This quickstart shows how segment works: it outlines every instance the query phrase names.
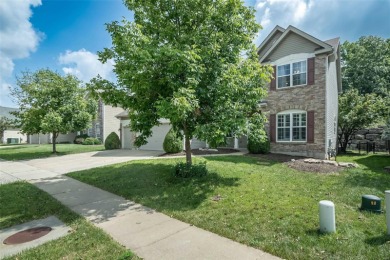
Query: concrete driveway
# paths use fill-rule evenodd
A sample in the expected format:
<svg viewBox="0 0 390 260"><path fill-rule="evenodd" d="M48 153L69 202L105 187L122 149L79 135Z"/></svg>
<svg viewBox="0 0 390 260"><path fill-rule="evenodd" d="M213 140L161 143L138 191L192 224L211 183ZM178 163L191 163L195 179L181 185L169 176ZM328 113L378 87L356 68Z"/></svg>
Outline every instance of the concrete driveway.
<svg viewBox="0 0 390 260"><path fill-rule="evenodd" d="M134 160L153 158L164 152L160 151L130 150L118 149L120 150L112 150L93 152L51 157L47 158L19 161L16 162L0 160L0 184L7 183L19 180L24 180L28 181L33 180L53 177L75 171L88 169Z"/></svg>

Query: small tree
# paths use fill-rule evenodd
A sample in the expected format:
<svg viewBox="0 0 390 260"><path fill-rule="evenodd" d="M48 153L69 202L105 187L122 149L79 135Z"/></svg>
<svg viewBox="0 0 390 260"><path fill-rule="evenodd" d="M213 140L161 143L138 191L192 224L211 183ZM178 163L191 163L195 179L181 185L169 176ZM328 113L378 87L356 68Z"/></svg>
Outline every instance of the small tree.
<svg viewBox="0 0 390 260"><path fill-rule="evenodd" d="M22 132L27 134L52 133L53 153L56 153L56 140L59 134L84 130L89 125L97 110L97 103L94 99L85 99L85 89L80 86L80 81L75 77L71 75L62 76L48 69L42 69L33 73L27 72L23 72L21 77L17 78L17 87L12 89L11 93L19 105L19 112L12 112L18 119Z"/></svg>
<svg viewBox="0 0 390 260"><path fill-rule="evenodd" d="M346 149L348 143L356 132L361 129L369 126L381 120L387 108L383 99L375 94L360 95L357 89L351 89L344 93L339 98L339 111L338 124L339 128L338 135L338 141L342 152L345 153Z"/></svg>
<svg viewBox="0 0 390 260"><path fill-rule="evenodd" d="M119 85L98 78L91 81L91 86L106 102L129 110L130 126L132 131L140 133L135 140L135 145L140 146L146 143L148 138L152 133L152 127L159 124L159 118L168 118L175 131L184 133L187 165L192 163L190 140L194 137L213 143L223 143L227 134L231 133L235 136L248 133L252 121L262 122L258 102L266 96L265 87L271 76L271 68L260 66L253 40L260 28L256 20L253 8L245 6L241 0L148 0L140 1L124 0L125 5L134 12L134 22L125 21L121 24L114 22L106 26L112 38L113 47L99 53L100 60L105 63L110 59L115 60L115 71ZM256 128L262 128L261 124Z"/></svg>

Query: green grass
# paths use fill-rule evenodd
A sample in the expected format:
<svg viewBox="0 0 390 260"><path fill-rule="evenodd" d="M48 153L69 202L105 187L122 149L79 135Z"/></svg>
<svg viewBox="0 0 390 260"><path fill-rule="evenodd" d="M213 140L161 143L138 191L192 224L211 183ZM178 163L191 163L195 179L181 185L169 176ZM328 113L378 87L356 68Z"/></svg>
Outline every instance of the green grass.
<svg viewBox="0 0 390 260"><path fill-rule="evenodd" d="M72 228L72 232L66 236L57 240L52 241L9 258L10 259L118 259L123 256L128 255L128 259L134 259L136 257L116 242L111 239L108 235L65 207L49 195L30 184L22 182L0 185L0 229L1 229L33 220L45 218L51 215L55 215L65 223Z"/></svg>
<svg viewBox="0 0 390 260"><path fill-rule="evenodd" d="M388 259L390 250L390 237L386 235L385 215L359 211L362 194L375 194L384 200L384 190L389 189L390 175L383 172L383 166L390 165L390 157L385 155L369 156L339 156L340 161L354 161L362 166L357 169L349 169L340 173L328 174L320 174L296 171L280 163L242 156L229 156L198 158L207 161L207 167L212 173L206 177L198 179L177 179L172 177L173 165L183 159L169 159L136 161L68 174L70 176L155 209L168 215L194 225L237 241L287 259ZM325 235L319 233L318 204L320 200L332 200L336 206L337 233ZM218 201L212 200L217 194L223 198Z"/></svg>
<svg viewBox="0 0 390 260"><path fill-rule="evenodd" d="M52 144L46 144L42 145L13 145L8 147L4 147L0 148L0 158L7 160L26 160L30 159L43 158L52 156ZM57 144L57 155L61 155L81 153L87 152L98 151L104 150L104 145L90 145L68 144Z"/></svg>

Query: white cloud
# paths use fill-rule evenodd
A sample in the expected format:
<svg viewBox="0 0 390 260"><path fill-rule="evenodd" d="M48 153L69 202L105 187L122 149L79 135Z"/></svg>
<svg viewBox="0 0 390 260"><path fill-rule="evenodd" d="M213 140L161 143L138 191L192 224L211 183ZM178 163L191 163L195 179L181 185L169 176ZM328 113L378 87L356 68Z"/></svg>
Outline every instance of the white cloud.
<svg viewBox="0 0 390 260"><path fill-rule="evenodd" d="M39 43L43 36L43 34L35 30L29 20L32 15L31 7L35 7L41 5L41 0L25 0L21 1L17 0L1 0L0 3L0 60L0 88L1 92L0 97L0 105L5 106L13 105L9 97L9 82L11 78L14 67L14 60L28 57L30 53L36 51Z"/></svg>
<svg viewBox="0 0 390 260"><path fill-rule="evenodd" d="M88 82L99 74L102 78L110 80L114 79L113 69L114 61L110 60L103 64L99 61L97 55L88 51L84 49L81 49L77 51L73 51L67 50L64 54L60 54L59 59L60 64L65 65L62 69L64 73L74 75L84 82Z"/></svg>
<svg viewBox="0 0 390 260"><path fill-rule="evenodd" d="M386 1L345 0L263 0L256 0L255 6L257 21L261 24L263 28L258 39L256 41L256 45L260 43L276 25L286 28L290 25L294 26L322 40L340 36L344 40L356 40L359 36L372 34L384 31L386 27L384 24L389 23L388 13L385 17L383 14L390 11L390 3ZM381 16L375 17L372 13L377 13L383 11Z"/></svg>

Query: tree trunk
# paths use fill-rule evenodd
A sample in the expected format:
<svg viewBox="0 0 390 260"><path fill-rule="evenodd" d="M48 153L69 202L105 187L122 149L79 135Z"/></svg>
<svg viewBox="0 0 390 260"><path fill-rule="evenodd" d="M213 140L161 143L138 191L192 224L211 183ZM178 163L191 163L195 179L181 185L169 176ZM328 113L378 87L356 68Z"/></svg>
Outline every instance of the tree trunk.
<svg viewBox="0 0 390 260"><path fill-rule="evenodd" d="M192 165L192 161L191 146L189 135L185 135L185 145L186 157L186 161L187 165Z"/></svg>
<svg viewBox="0 0 390 260"><path fill-rule="evenodd" d="M341 148L341 152L345 154L346 152L347 147L349 139L349 135L344 134L344 138L342 139L340 143L341 147L339 148Z"/></svg>
<svg viewBox="0 0 390 260"><path fill-rule="evenodd" d="M54 132L51 134L53 134L52 145L53 145L53 149L52 153L55 154L57 153L56 148L56 138L57 140L58 133Z"/></svg>

